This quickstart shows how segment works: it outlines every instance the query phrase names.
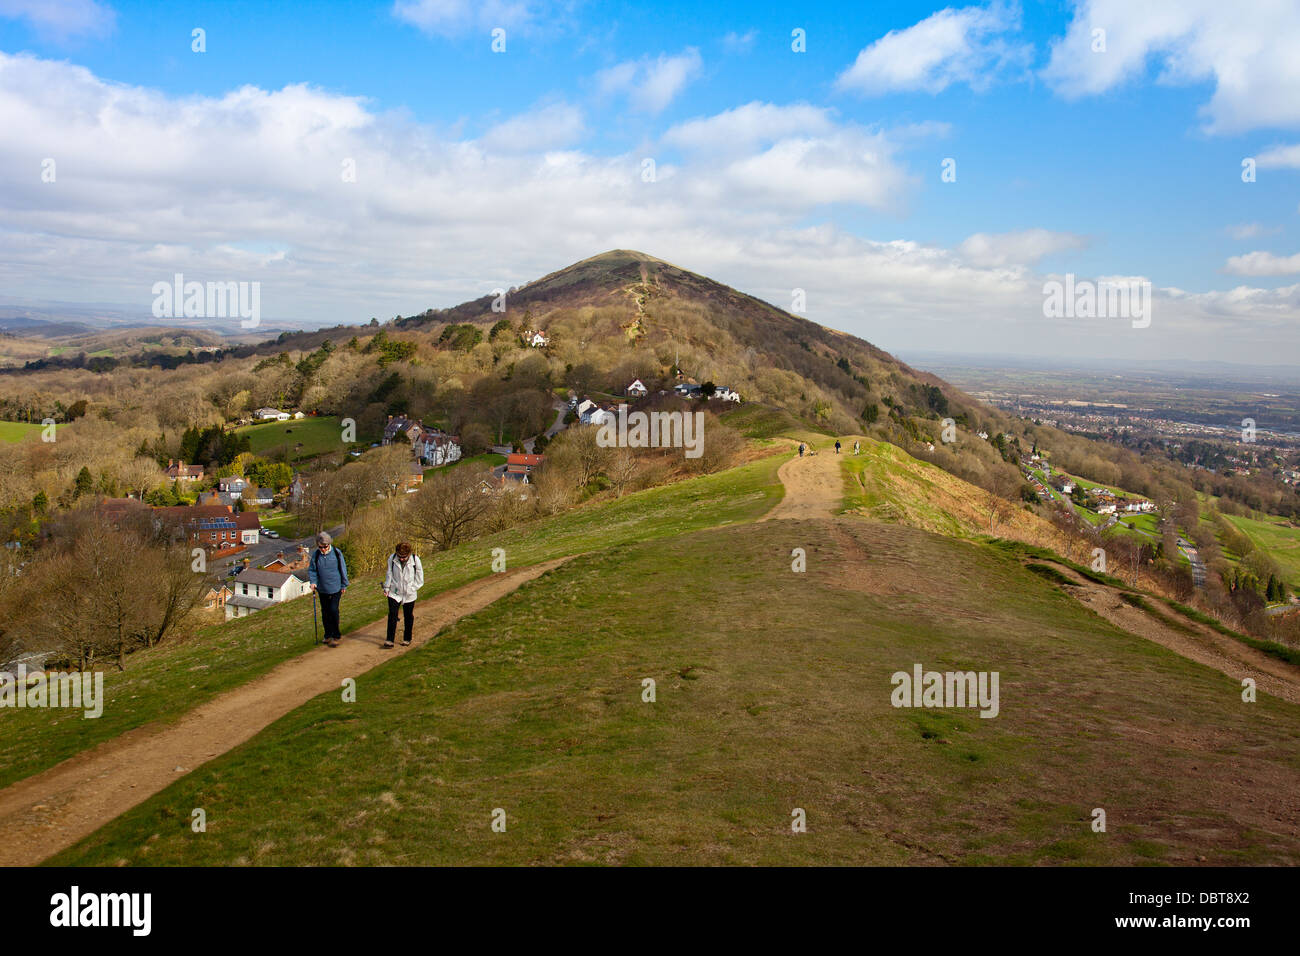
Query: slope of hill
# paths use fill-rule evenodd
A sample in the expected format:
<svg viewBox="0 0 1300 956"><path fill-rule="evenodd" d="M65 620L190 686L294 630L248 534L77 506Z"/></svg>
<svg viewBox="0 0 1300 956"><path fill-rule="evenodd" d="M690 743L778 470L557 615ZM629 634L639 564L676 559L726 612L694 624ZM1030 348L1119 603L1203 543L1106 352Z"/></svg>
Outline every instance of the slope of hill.
<svg viewBox="0 0 1300 956"><path fill-rule="evenodd" d="M485 333L505 318L516 332L526 327L544 329L551 340L548 352L565 355L571 363L592 362L613 376L609 386L619 392L635 376L671 380L677 364L687 380L730 385L748 400L768 401L839 431L850 431L866 414L885 422L896 404L900 420L908 414L937 418L940 414L984 418L997 414L934 376L913 369L867 341L825 327L722 284L641 252L614 250L584 260L507 292L502 313L495 297L489 295L448 309L434 309L390 323L391 333L426 335L454 324L472 324ZM339 344L358 334L374 334L368 327L340 327L283 337L265 345L265 351L317 348L327 338Z"/></svg>
<svg viewBox="0 0 1300 956"><path fill-rule="evenodd" d="M1070 571L1044 573L1023 551L979 543L970 495L940 470L873 445L858 461L829 452L829 435L814 458L785 457L779 473L789 496L761 522L778 456L473 542L431 566L431 591L475 577L491 546L505 545L513 565L577 556L436 635L420 630L416 649L392 661L358 648L377 668L359 673L356 703L343 702L334 683L245 743L188 774L53 860L64 864L539 863L1300 863L1300 814L1290 797L1300 779L1300 726L1295 665L1270 660L1258 703L1243 708L1236 674L1260 665L1198 630ZM981 720L975 710L892 707L893 675L919 664L927 668L999 673L998 719ZM40 777L0 794L8 828L61 818L87 800L79 794L43 801ZM191 706L196 672L225 671L240 648L191 646L186 668L166 667L176 707ZM948 536L842 513L867 488L899 507L899 520L954 521ZM143 767L115 771L124 809L172 778ZM88 805L78 831L50 824L50 848L108 818ZM280 631L298 607L240 623ZM196 842L185 825L194 806L208 813L208 831ZM294 653L274 637L260 667ZM1092 832L1092 812L1099 805L1110 815L1107 835ZM137 700L122 674L113 710ZM84 737L45 724L55 745ZM508 838L491 830L497 807L507 815ZM789 831L796 809L807 815L807 834ZM379 608L358 582L363 616ZM794 547L807 552L802 574L790 565ZM819 483L789 481L796 471L824 475ZM352 640L374 644L379 632L363 627ZM133 753L129 734L107 752ZM917 497L933 502L936 514L915 509ZM232 725L230 747L249 735Z"/></svg>
<svg viewBox="0 0 1300 956"><path fill-rule="evenodd" d="M937 466L913 457L894 445L865 438L849 438L847 450L855 439L861 441L861 455L845 454L844 462L848 477L846 505L855 512L876 521L905 524L944 535L963 537L994 534L1045 546L1054 544L1058 536L1049 522L1037 514L1018 505L1010 507L984 490L950 474Z"/></svg>
<svg viewBox="0 0 1300 956"><path fill-rule="evenodd" d="M1243 708L1236 682L1109 625L1000 552L908 528L841 519L749 524L623 546L577 558L359 680L356 704L331 689L236 750L189 775L53 861L60 864L233 865L521 864L560 863L684 864L1300 863L1300 812L1291 796L1300 776L1297 706L1270 699ZM975 710L891 707L892 673L925 668L1000 672L998 718L981 720ZM196 840L186 825L193 807L207 809L208 831ZM808 547L808 572L791 573L789 554L795 543ZM700 573L700 561L725 558L725 572ZM1097 806L1109 814L1106 834L1091 830ZM807 833L790 831L795 811L806 813ZM655 681L654 701L645 698L645 679ZM507 831L491 827L499 807Z"/></svg>

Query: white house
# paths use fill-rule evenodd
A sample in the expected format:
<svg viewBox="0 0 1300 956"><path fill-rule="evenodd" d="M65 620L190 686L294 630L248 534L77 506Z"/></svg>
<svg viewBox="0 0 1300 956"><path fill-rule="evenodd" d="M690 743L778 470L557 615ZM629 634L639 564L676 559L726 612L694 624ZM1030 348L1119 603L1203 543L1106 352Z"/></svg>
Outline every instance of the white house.
<svg viewBox="0 0 1300 956"><path fill-rule="evenodd" d="M457 436L453 436L437 430L424 429L421 433L420 437L412 442L412 447L417 457L427 465L436 467L458 461L463 455Z"/></svg>
<svg viewBox="0 0 1300 956"><path fill-rule="evenodd" d="M264 407L256 410L254 414L255 418L262 421L283 421L287 420L291 417L289 413L272 408Z"/></svg>
<svg viewBox="0 0 1300 956"><path fill-rule="evenodd" d="M585 422L587 417L594 409L598 408L597 403L589 399L583 399L574 409L579 421Z"/></svg>
<svg viewBox="0 0 1300 956"><path fill-rule="evenodd" d="M1113 503L1105 503L1098 505L1096 511L1099 515L1114 514L1116 513L1116 505Z"/></svg>
<svg viewBox="0 0 1300 956"><path fill-rule="evenodd" d="M268 571L259 569L248 569L235 578L231 585L233 593L226 599L225 608L226 620L244 616L277 604L300 597L310 591L305 571L289 573Z"/></svg>
<svg viewBox="0 0 1300 956"><path fill-rule="evenodd" d="M616 425L617 421L617 414L613 409L596 406L580 416L580 423L589 425L602 426L606 424Z"/></svg>
<svg viewBox="0 0 1300 956"><path fill-rule="evenodd" d="M546 347L549 343L548 337L544 331L538 330L525 330L522 334L523 343L530 347Z"/></svg>
<svg viewBox="0 0 1300 956"><path fill-rule="evenodd" d="M648 389L640 379L636 379L625 388L625 394L629 397L636 398L645 397L648 393Z"/></svg>
<svg viewBox="0 0 1300 956"><path fill-rule="evenodd" d="M713 397L726 401L739 403L741 400L739 394L729 387L725 386L717 386L715 391Z"/></svg>

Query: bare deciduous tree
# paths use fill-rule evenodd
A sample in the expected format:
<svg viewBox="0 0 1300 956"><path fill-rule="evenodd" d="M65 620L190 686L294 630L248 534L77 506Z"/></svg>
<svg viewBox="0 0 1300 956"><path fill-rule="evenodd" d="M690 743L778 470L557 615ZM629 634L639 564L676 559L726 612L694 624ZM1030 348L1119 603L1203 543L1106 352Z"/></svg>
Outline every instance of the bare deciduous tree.
<svg viewBox="0 0 1300 956"><path fill-rule="evenodd" d="M464 466L436 471L414 496L409 506L408 517L409 524L416 536L431 543L439 550L448 550L471 535L476 525L492 503L492 496L483 493L481 485L484 473Z"/></svg>

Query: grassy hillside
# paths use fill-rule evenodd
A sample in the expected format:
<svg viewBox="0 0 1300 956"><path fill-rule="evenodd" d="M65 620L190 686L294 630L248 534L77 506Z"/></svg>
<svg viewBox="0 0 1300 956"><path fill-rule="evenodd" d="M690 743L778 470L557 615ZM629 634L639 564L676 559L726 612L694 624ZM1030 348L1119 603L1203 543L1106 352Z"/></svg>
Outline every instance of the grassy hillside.
<svg viewBox="0 0 1300 956"><path fill-rule="evenodd" d="M850 511L875 521L905 524L937 533L960 537L994 534L1026 541L1046 543L1055 539L1048 522L1017 504L990 529L990 497L988 493L932 464L912 457L894 445L861 437L861 455L852 455L852 438L846 440L843 462L846 478L846 506Z"/></svg>
<svg viewBox="0 0 1300 956"><path fill-rule="evenodd" d="M32 423L0 421L0 441L15 443L34 435L38 437L44 426L38 423ZM56 430L64 426L56 425Z"/></svg>
<svg viewBox="0 0 1300 956"><path fill-rule="evenodd" d="M0 786L4 786L150 721L171 719L223 691L252 680L283 661L313 649L311 599L301 599L203 631L190 642L163 645L131 656L125 673L106 673L104 714L96 719L84 719L78 711L55 716L43 710L8 710L4 717L6 732L0 739ZM674 535L710 526L750 520L766 512L783 492L775 473L780 461L771 457L731 470L629 495L610 504L584 507L465 544L448 552L423 556L426 576L423 598L487 575L491 570L491 548L504 547L509 567L520 567L567 555L643 539ZM383 617L387 610L378 579L355 579L342 605L342 630L346 632Z"/></svg>
<svg viewBox="0 0 1300 956"><path fill-rule="evenodd" d="M354 705L331 691L276 723L245 745L189 775L52 861L58 864L397 864L574 863L679 864L1300 863L1294 793L1300 781L1300 709L1268 698L1244 706L1234 681L1110 626L1003 552L904 527L850 521L747 524L608 548L569 563L439 635L432 643L361 676ZM1000 672L1000 715L981 720L974 710L894 709L890 675L916 663L932 669ZM808 548L808 572L791 573L791 547ZM1091 832L1093 808L1107 810L1107 833ZM191 833L190 813L206 810L207 833ZM790 832L794 809L807 812L808 833ZM658 682L655 703L641 700L644 678ZM507 832L490 829L495 807L506 811Z"/></svg>
<svg viewBox="0 0 1300 956"><path fill-rule="evenodd" d="M1225 518L1245 535L1260 549L1272 558L1285 575L1288 583L1293 589L1300 588L1300 530L1292 526L1283 519L1277 518L1262 520L1235 515L1225 514Z"/></svg>
<svg viewBox="0 0 1300 956"><path fill-rule="evenodd" d="M337 416L320 416L280 422L271 422L246 426L236 431L249 437L251 452L264 458L282 450L287 461L303 460L334 452L340 452L346 447L342 441L342 427ZM358 441L363 440L363 436L358 435ZM364 440L373 440L373 436Z"/></svg>

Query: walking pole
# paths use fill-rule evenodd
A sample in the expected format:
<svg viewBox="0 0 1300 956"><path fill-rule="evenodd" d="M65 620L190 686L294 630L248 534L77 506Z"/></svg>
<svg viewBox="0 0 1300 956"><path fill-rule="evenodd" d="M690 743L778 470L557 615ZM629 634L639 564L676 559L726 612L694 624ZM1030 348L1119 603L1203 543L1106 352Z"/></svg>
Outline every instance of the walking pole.
<svg viewBox="0 0 1300 956"><path fill-rule="evenodd" d="M314 645L319 645L319 641L317 629L316 593L314 590L312 594L313 620L313 629Z"/></svg>

